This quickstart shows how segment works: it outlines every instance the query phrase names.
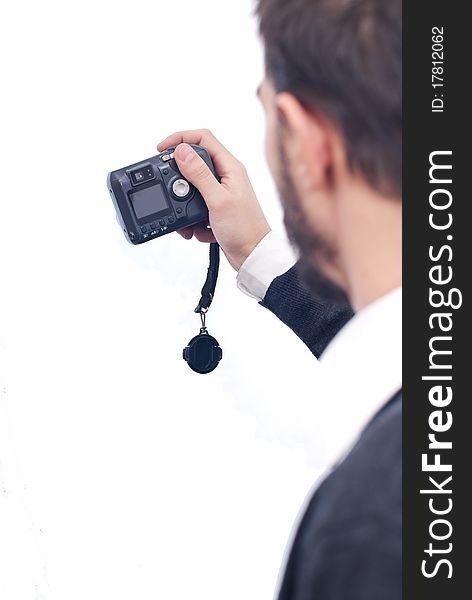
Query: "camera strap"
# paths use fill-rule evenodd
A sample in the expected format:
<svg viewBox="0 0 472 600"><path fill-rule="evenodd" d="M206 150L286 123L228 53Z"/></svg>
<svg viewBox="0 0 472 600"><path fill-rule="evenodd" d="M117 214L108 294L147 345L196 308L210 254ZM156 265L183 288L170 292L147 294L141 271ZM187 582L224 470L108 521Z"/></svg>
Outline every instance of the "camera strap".
<svg viewBox="0 0 472 600"><path fill-rule="evenodd" d="M216 243L212 243L210 246L210 262L206 281L202 289L200 302L195 310L195 313L202 313L202 311L208 311L212 303L216 287L219 272L220 260L220 246Z"/></svg>
<svg viewBox="0 0 472 600"><path fill-rule="evenodd" d="M201 293L201 298L197 307L194 312L200 315L201 323L200 334L193 338L183 352L183 357L192 370L200 374L208 374L215 370L222 358L222 351L217 340L208 334L206 323L206 316L214 297L219 272L220 260L220 247L216 242L210 245L210 262L206 280Z"/></svg>

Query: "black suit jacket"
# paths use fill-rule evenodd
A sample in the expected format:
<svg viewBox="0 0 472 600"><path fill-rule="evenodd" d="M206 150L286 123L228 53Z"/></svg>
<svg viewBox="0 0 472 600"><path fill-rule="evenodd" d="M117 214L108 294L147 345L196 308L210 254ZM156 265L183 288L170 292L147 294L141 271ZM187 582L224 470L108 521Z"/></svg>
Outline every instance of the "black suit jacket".
<svg viewBox="0 0 472 600"><path fill-rule="evenodd" d="M357 443L346 459L337 466L314 493L298 528L282 579L278 600L400 600L402 583L401 559L402 555L402 410L401 393L392 398L367 426ZM261 304L273 312L299 336L318 358L336 334L353 315L348 303L334 305L307 292L301 284L295 268L274 281Z"/></svg>

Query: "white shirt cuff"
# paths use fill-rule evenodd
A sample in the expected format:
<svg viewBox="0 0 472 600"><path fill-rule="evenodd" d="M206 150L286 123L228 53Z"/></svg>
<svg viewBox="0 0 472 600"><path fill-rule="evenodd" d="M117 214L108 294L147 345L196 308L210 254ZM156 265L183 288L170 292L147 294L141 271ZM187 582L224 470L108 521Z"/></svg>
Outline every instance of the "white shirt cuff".
<svg viewBox="0 0 472 600"><path fill-rule="evenodd" d="M298 258L293 248L287 240L279 237L271 231L260 242L242 265L237 276L237 285L240 290L247 295L260 301L262 301L274 279L291 269L297 262Z"/></svg>

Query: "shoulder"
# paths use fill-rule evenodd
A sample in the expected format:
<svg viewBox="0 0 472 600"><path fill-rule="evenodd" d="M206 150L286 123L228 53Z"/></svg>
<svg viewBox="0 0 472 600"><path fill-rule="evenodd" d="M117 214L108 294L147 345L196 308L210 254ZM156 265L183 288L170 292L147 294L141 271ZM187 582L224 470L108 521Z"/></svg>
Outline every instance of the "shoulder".
<svg viewBox="0 0 472 600"><path fill-rule="evenodd" d="M345 459L322 484L314 495L302 520L297 534L288 566L287 580L298 589L298 593L292 590L294 598L322 597L328 600L380 598L387 599L401 598L402 513L402 405L400 394L386 406L367 427L356 445Z"/></svg>
<svg viewBox="0 0 472 600"><path fill-rule="evenodd" d="M320 527L340 529L341 522L345 525L360 522L387 521L401 526L402 478L402 395L398 395L378 413L364 431L357 443L346 458L321 485L313 500L317 510L312 512Z"/></svg>
<svg viewBox="0 0 472 600"><path fill-rule="evenodd" d="M397 501L400 506L402 494L401 484L402 478L402 397L400 393L382 409L367 426L354 447L346 458L333 472L320 487L320 496L325 495L336 501L336 505L347 518L353 515L357 516L368 508L369 514L383 513ZM343 493L348 491L352 500L363 500L360 506L350 505L343 500Z"/></svg>

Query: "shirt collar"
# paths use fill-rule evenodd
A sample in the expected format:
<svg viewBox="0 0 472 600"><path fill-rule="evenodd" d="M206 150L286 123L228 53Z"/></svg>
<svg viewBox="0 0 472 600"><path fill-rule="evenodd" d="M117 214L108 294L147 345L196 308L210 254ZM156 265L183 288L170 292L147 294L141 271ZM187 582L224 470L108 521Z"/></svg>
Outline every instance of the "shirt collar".
<svg viewBox="0 0 472 600"><path fill-rule="evenodd" d="M334 460L353 445L367 424L389 399L402 389L402 288L397 288L360 311L355 316L338 334L329 345L321 359L321 383L326 423L325 443L330 461Z"/></svg>

